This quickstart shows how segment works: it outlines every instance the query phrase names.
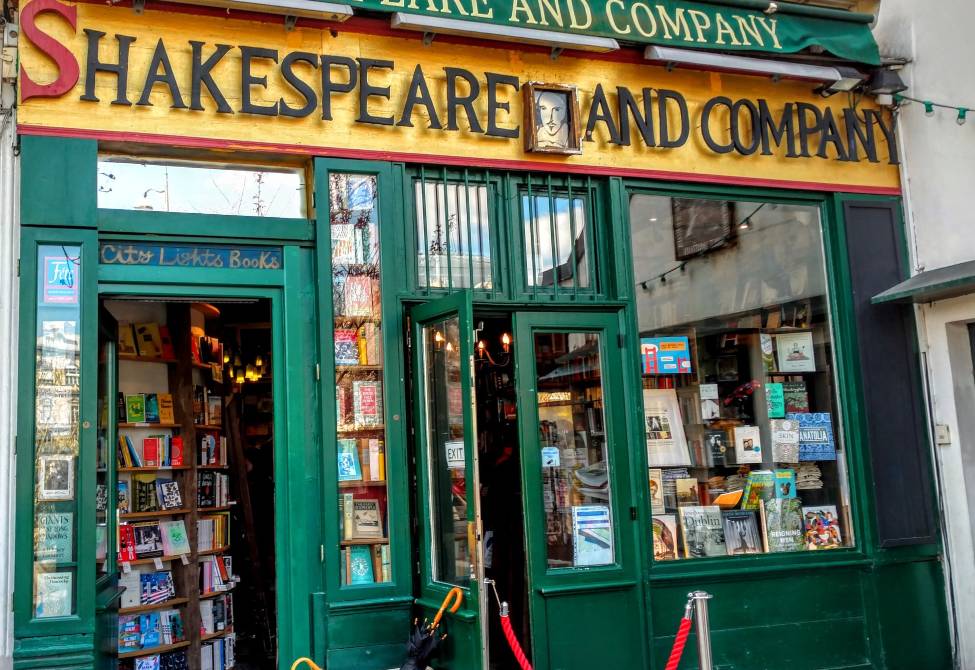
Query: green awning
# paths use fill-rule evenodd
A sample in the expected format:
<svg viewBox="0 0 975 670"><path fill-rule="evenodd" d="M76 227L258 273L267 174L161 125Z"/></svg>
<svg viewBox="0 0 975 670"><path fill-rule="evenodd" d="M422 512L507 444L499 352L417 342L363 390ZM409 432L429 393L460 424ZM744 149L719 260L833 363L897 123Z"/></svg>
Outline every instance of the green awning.
<svg viewBox="0 0 975 670"><path fill-rule="evenodd" d="M920 273L896 285L873 297L871 302L875 304L892 302L921 304L975 293L975 260Z"/></svg>
<svg viewBox="0 0 975 670"><path fill-rule="evenodd" d="M879 50L870 28L872 15L780 1L772 4L767 0L716 0L704 1L682 0L337 0L356 9L387 13L397 12L516 28L541 30L617 39L621 43L647 44L728 51L753 51L786 54L795 53L810 47L818 47L845 60L874 65L880 65Z"/></svg>

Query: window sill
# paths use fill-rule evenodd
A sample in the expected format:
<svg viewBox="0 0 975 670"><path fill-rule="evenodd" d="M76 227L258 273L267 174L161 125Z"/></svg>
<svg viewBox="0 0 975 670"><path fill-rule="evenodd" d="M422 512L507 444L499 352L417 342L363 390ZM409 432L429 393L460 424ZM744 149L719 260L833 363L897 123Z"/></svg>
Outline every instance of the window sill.
<svg viewBox="0 0 975 670"><path fill-rule="evenodd" d="M875 561L867 557L861 550L851 548L826 552L807 552L788 554L765 554L752 557L721 557L669 562L665 564L659 563L651 566L649 580L653 582L674 581L714 577L754 575L839 567L860 567L873 565Z"/></svg>

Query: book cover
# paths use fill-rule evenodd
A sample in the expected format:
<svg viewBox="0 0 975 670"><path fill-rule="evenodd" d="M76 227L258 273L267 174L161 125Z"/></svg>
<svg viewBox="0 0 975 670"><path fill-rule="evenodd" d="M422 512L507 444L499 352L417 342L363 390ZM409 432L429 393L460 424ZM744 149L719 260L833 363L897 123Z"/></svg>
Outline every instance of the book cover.
<svg viewBox="0 0 975 670"><path fill-rule="evenodd" d="M720 467L728 465L728 452L730 448L730 442L728 434L725 430L707 430L704 434L704 439L707 450L708 456L712 465Z"/></svg>
<svg viewBox="0 0 975 670"><path fill-rule="evenodd" d="M784 499L796 498L796 474L795 470L789 469L777 469L775 472L775 498Z"/></svg>
<svg viewBox="0 0 975 670"><path fill-rule="evenodd" d="M796 498L788 499L773 498L764 502L766 539L769 552L794 552L804 550L804 524L800 501Z"/></svg>
<svg viewBox="0 0 975 670"><path fill-rule="evenodd" d="M644 403L645 434L649 465L656 467L665 466L690 466L691 461L675 389L645 389L643 393Z"/></svg>
<svg viewBox="0 0 975 670"><path fill-rule="evenodd" d="M763 545L758 522L758 515L755 511L743 510L728 510L721 513L728 555L735 555L763 553Z"/></svg>
<svg viewBox="0 0 975 670"><path fill-rule="evenodd" d="M143 467L142 455L141 455L140 450L137 450L130 436L126 434L123 436L127 454L128 456L128 460L131 464L131 467Z"/></svg>
<svg viewBox="0 0 975 670"><path fill-rule="evenodd" d="M346 280L344 288L344 315L361 317L378 316L381 312L379 286L377 278L364 275L349 275Z"/></svg>
<svg viewBox="0 0 975 670"><path fill-rule="evenodd" d="M742 509L749 510L756 510L761 508L761 503L774 497L774 489L775 481L774 472L767 470L751 471L748 475L745 486L742 505Z"/></svg>
<svg viewBox="0 0 975 670"><path fill-rule="evenodd" d="M787 415L791 413L804 413L809 412L809 401L808 394L805 382L801 381L791 381L789 382L783 382L783 393L786 406L786 411Z"/></svg>
<svg viewBox="0 0 975 670"><path fill-rule="evenodd" d="M383 410L382 383L378 381L354 381L352 386L353 398L354 422L356 426L378 426L383 424Z"/></svg>
<svg viewBox="0 0 975 670"><path fill-rule="evenodd" d="M138 355L138 351L136 347L135 338L132 324L127 322L118 322L118 354L124 356L134 356Z"/></svg>
<svg viewBox="0 0 975 670"><path fill-rule="evenodd" d="M605 565L612 564L614 560L612 528L609 506L605 505L572 506L573 565L577 567Z"/></svg>
<svg viewBox="0 0 975 670"><path fill-rule="evenodd" d="M362 470L359 458L357 440L353 439L338 439L338 477L339 481L357 481L362 479Z"/></svg>
<svg viewBox="0 0 975 670"><path fill-rule="evenodd" d="M816 550L842 548L843 542L839 519L835 505L821 505L819 506L802 506L802 512L804 523L804 542L807 550Z"/></svg>
<svg viewBox="0 0 975 670"><path fill-rule="evenodd" d="M206 425L207 401L207 395L206 388L201 385L194 385L193 390L193 408L194 424L199 425Z"/></svg>
<svg viewBox="0 0 975 670"><path fill-rule="evenodd" d="M771 419L781 419L785 417L786 413L786 407L783 383L778 383L771 382L765 384L766 401L768 417Z"/></svg>
<svg viewBox="0 0 975 670"><path fill-rule="evenodd" d="M162 645L161 624L160 617L158 612L150 612L140 615L140 630L141 636L140 641L142 648L152 648Z"/></svg>
<svg viewBox="0 0 975 670"><path fill-rule="evenodd" d="M662 470L658 468L649 468L649 484L651 508L653 514L661 514L666 511L664 498Z"/></svg>
<svg viewBox="0 0 975 670"><path fill-rule="evenodd" d="M762 453L761 434L759 427L755 426L736 426L734 429L735 447L735 455L737 464L761 463L763 459Z"/></svg>
<svg viewBox="0 0 975 670"><path fill-rule="evenodd" d="M383 521L379 501L375 499L356 499L353 503L353 536L357 538L378 538L383 537Z"/></svg>
<svg viewBox="0 0 975 670"><path fill-rule="evenodd" d="M159 408L158 395L154 393L145 394L145 421L148 423L160 423L160 412Z"/></svg>
<svg viewBox="0 0 975 670"><path fill-rule="evenodd" d="M207 399L207 425L218 426L222 425L222 397L218 395L209 395Z"/></svg>
<svg viewBox="0 0 975 670"><path fill-rule="evenodd" d="M379 547L380 551L381 577L381 581L386 582L391 581L391 558L388 544L384 544Z"/></svg>
<svg viewBox="0 0 975 670"><path fill-rule="evenodd" d="M143 394L125 395L126 412L125 414L127 423L145 423L146 419L145 408L145 397Z"/></svg>
<svg viewBox="0 0 975 670"><path fill-rule="evenodd" d="M141 597L141 577L143 573L140 572L137 566L132 566L128 572L120 571L118 575L118 586L122 591L119 603L122 608L136 607L142 604Z"/></svg>
<svg viewBox="0 0 975 670"><path fill-rule="evenodd" d="M69 616L72 612L73 572L37 572L35 576L34 611L35 618L49 618Z"/></svg>
<svg viewBox="0 0 975 670"><path fill-rule="evenodd" d="M132 524L132 528L135 540L135 553L138 558L149 558L163 556L163 551L162 538L158 522L146 522L142 523Z"/></svg>
<svg viewBox="0 0 975 670"><path fill-rule="evenodd" d="M349 566L351 579L349 583L352 585L371 584L375 582L374 568L369 545L354 545L349 548Z"/></svg>
<svg viewBox="0 0 975 670"><path fill-rule="evenodd" d="M139 574L140 592L140 605L155 605L160 604L175 596L174 584L171 571L162 571L160 572L149 572Z"/></svg>
<svg viewBox="0 0 975 670"><path fill-rule="evenodd" d="M796 333L780 334L775 336L778 359L779 372L787 373L800 372L814 372L816 368L812 332L800 332Z"/></svg>
<svg viewBox="0 0 975 670"><path fill-rule="evenodd" d="M678 507L689 506L696 506L700 505L699 490L699 481L695 478L680 478L675 481L677 500Z"/></svg>
<svg viewBox="0 0 975 670"><path fill-rule="evenodd" d="M158 328L160 339L162 357L167 360L171 360L175 359L175 352L170 332L167 326L160 324Z"/></svg>
<svg viewBox="0 0 975 670"><path fill-rule="evenodd" d="M154 467L160 465L160 441L158 437L147 437L142 439L142 460L145 467Z"/></svg>
<svg viewBox="0 0 975 670"><path fill-rule="evenodd" d="M134 615L120 615L118 619L118 649L119 653L123 653L140 650L141 644L140 616L136 614Z"/></svg>
<svg viewBox="0 0 975 670"><path fill-rule="evenodd" d="M119 562L129 562L137 560L136 548L136 544L133 527L128 524L123 524L119 526Z"/></svg>
<svg viewBox="0 0 975 670"><path fill-rule="evenodd" d="M385 481L383 449L383 441L375 438L369 438L368 443L369 468L370 480L375 481Z"/></svg>
<svg viewBox="0 0 975 670"><path fill-rule="evenodd" d="M830 413L797 413L789 414L787 418L798 422L799 438L799 461L836 460L836 449Z"/></svg>
<svg viewBox="0 0 975 670"><path fill-rule="evenodd" d="M183 505L183 503L178 483L171 479L156 479L157 495L160 508L164 510L180 509Z"/></svg>
<svg viewBox="0 0 975 670"><path fill-rule="evenodd" d="M168 393L157 394L158 406L158 419L161 424L175 424L174 406L173 395Z"/></svg>
<svg viewBox="0 0 975 670"><path fill-rule="evenodd" d="M344 539L352 539L354 536L354 496L351 492L340 495L340 503L342 514L342 534Z"/></svg>
<svg viewBox="0 0 975 670"><path fill-rule="evenodd" d="M151 474L145 474L141 473L133 475L132 482L134 489L135 507L134 512L140 513L158 511L159 507L155 476Z"/></svg>
<svg viewBox="0 0 975 670"><path fill-rule="evenodd" d="M692 506L680 507L678 510L684 542L684 554L686 558L696 558L727 555L724 533L721 517L721 510L716 506Z"/></svg>
<svg viewBox="0 0 975 670"><path fill-rule="evenodd" d="M183 440L181 436L173 436L170 441L170 466L180 466L184 465L184 457Z"/></svg>
<svg viewBox="0 0 975 670"><path fill-rule="evenodd" d="M675 515L669 514L661 514L652 516L653 548L655 561L674 560L678 558L677 539L677 524Z"/></svg>
<svg viewBox="0 0 975 670"><path fill-rule="evenodd" d="M364 324L359 330L359 344L360 362L369 365L378 365L382 364L382 353L381 330L379 324L369 322Z"/></svg>
<svg viewBox="0 0 975 670"><path fill-rule="evenodd" d="M774 360L774 348L772 335L764 333L759 334L760 342L760 347L764 370L767 372L773 371L775 363Z"/></svg>
<svg viewBox="0 0 975 670"><path fill-rule="evenodd" d="M135 325L135 337L140 356L147 357L162 357L162 343L158 324L154 323L140 323Z"/></svg>
<svg viewBox="0 0 975 670"><path fill-rule="evenodd" d="M773 461L777 463L799 463L800 438L798 422L788 419L773 419L770 423L771 440L772 444Z"/></svg>
<svg viewBox="0 0 975 670"><path fill-rule="evenodd" d="M73 512L63 512L59 513L36 513L35 540L35 560L39 562L67 563L73 561Z"/></svg>
<svg viewBox="0 0 975 670"><path fill-rule="evenodd" d="M334 343L335 365L360 365L359 340L357 328L336 328L334 331Z"/></svg>
<svg viewBox="0 0 975 670"><path fill-rule="evenodd" d="M135 658L134 670L161 670L161 657L157 654L153 654L148 656L143 656Z"/></svg>

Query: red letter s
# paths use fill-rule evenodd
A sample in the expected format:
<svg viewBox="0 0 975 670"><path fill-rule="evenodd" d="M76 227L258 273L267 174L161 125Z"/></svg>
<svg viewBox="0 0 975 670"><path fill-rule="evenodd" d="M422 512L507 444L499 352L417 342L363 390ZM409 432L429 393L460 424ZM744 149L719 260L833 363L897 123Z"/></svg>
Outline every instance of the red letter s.
<svg viewBox="0 0 975 670"><path fill-rule="evenodd" d="M44 54L54 61L59 71L57 79L49 84L38 84L31 79L21 65L20 72L21 102L34 97L59 97L72 88L79 81L80 71L78 63L69 49L37 27L35 21L38 15L48 12L53 12L63 17L75 30L77 21L77 7L62 4L56 0L33 0L21 11L20 24L22 33Z"/></svg>

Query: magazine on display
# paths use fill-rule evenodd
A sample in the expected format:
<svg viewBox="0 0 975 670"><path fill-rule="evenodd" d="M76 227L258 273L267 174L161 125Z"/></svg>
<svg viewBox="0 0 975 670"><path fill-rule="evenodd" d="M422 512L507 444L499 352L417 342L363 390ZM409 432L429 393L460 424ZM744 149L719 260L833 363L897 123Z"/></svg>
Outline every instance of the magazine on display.
<svg viewBox="0 0 975 670"><path fill-rule="evenodd" d="M645 430L649 464L653 467L666 466L691 466L691 462L675 389L643 389Z"/></svg>

